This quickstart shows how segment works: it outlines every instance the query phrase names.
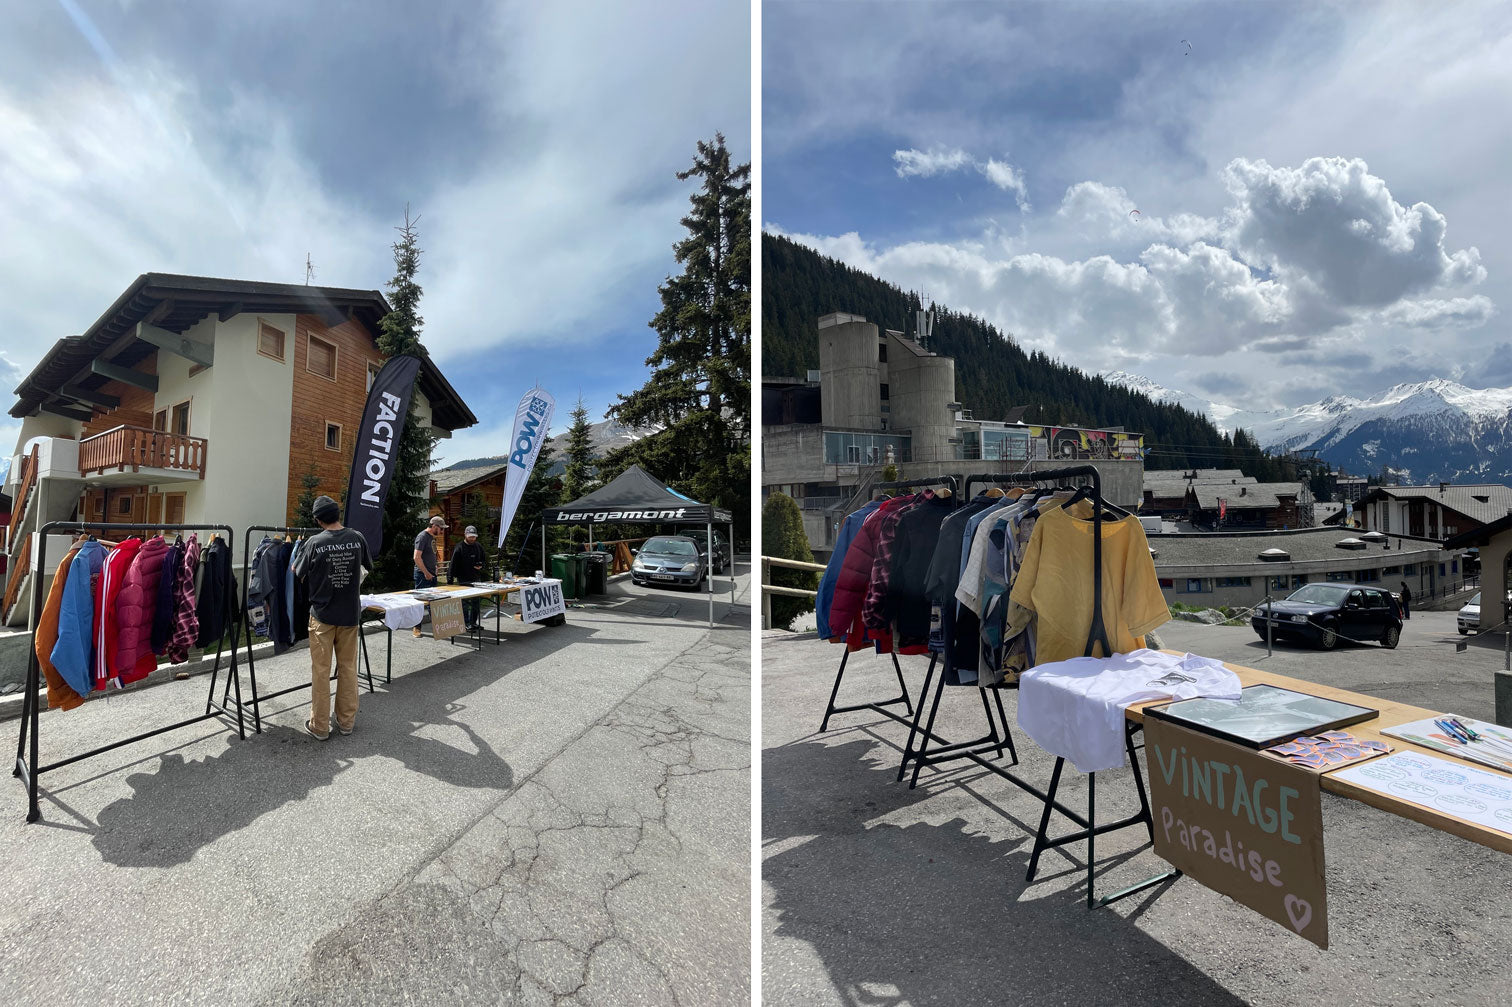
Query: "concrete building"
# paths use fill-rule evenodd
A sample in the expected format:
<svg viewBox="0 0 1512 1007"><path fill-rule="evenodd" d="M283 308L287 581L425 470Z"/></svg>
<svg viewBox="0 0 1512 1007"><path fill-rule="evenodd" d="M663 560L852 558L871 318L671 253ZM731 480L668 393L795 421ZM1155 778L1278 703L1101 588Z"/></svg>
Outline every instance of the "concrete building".
<svg viewBox="0 0 1512 1007"><path fill-rule="evenodd" d="M152 524L211 522L239 528L290 523L306 476L313 473L319 491L339 499L345 490L368 388L385 360L375 347L380 319L391 309L379 291L228 280L152 273L140 276L82 335L59 339L18 387L10 415L22 421L5 487L16 501L10 524L10 578L3 601L4 622L25 621L31 576L24 576L33 532L47 521L66 520ZM433 362L425 360L414 393L419 422L439 437L476 423L476 418ZM49 565L64 554L67 536L48 547Z"/></svg>
<svg viewBox="0 0 1512 1007"><path fill-rule="evenodd" d="M1314 528L1285 531L1161 535L1150 540L1161 588L1168 603L1207 607L1225 606L1248 607L1264 600L1267 590L1279 598L1310 582L1367 583L1396 592L1404 580L1415 596L1426 597L1442 587L1461 582L1460 556L1436 541L1384 535L1363 535L1347 529Z"/></svg>
<svg viewBox="0 0 1512 1007"><path fill-rule="evenodd" d="M1360 476L1350 476L1340 473L1331 478L1333 500L1337 502L1352 502L1360 500L1368 491L1368 481L1366 477Z"/></svg>
<svg viewBox="0 0 1512 1007"><path fill-rule="evenodd" d="M1446 539L1477 530L1512 513L1512 488L1498 484L1479 484L1461 485L1441 483L1427 486L1378 486L1366 493L1355 506L1355 513L1360 519L1360 527L1386 533Z"/></svg>
<svg viewBox="0 0 1512 1007"><path fill-rule="evenodd" d="M812 550L822 559L828 555L842 517L866 498L888 462L896 464L901 479L921 479L1046 468L1086 461L1098 466L1108 500L1131 509L1138 505L1143 467L1143 435L1126 431L1037 426L1003 420L977 419L955 399L955 359L933 353L900 331L883 329L855 314L831 313L817 320L821 367L805 376L764 378L762 390L762 493L783 492L800 503Z"/></svg>

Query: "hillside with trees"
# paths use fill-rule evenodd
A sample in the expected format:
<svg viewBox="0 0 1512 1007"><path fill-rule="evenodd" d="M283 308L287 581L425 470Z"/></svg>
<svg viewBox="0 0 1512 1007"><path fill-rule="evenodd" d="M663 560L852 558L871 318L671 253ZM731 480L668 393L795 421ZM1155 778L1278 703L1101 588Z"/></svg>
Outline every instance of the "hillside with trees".
<svg viewBox="0 0 1512 1007"><path fill-rule="evenodd" d="M1092 427L1120 427L1145 434L1147 469L1236 467L1262 481L1293 481L1298 477L1293 463L1264 453L1253 437L1241 430L1230 436L1219 431L1208 418L1174 404L1156 401L1036 351L1027 352L989 322L935 304L936 319L928 349L956 359L957 399L979 419L1002 419L1014 407L1027 406L1024 423ZM924 307L918 296L783 237L762 234L763 374L769 377L801 377L820 366L816 322L823 315L837 311L858 314L883 327L912 333L914 312Z"/></svg>

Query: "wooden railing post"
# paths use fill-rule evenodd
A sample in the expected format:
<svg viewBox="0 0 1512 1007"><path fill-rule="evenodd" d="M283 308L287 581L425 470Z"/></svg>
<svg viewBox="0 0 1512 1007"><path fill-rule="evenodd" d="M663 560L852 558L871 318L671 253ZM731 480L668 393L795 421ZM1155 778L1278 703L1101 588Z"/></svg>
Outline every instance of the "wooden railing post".
<svg viewBox="0 0 1512 1007"><path fill-rule="evenodd" d="M763 630L770 630L772 625L772 594L764 588L771 586L770 575L771 568L769 558L762 556L761 561L762 608Z"/></svg>

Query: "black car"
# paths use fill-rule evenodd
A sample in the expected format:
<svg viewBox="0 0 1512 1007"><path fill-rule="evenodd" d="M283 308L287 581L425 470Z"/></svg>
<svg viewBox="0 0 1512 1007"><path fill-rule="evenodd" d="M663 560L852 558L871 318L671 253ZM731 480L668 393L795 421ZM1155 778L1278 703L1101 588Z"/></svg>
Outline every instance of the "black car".
<svg viewBox="0 0 1512 1007"><path fill-rule="evenodd" d="M716 530L713 534L715 549L713 559L713 571L716 575L723 574L731 561L731 546L722 533ZM707 529L693 529L685 531L681 534L693 539L698 545L700 554L708 561Z"/></svg>
<svg viewBox="0 0 1512 1007"><path fill-rule="evenodd" d="M1333 649L1340 640L1377 641L1388 648L1396 648L1403 624L1399 604L1392 594L1384 590L1348 584L1308 584L1281 601L1256 606L1252 618L1252 626L1262 640L1266 638L1268 625L1272 637L1278 639L1290 638L1306 640L1326 649Z"/></svg>

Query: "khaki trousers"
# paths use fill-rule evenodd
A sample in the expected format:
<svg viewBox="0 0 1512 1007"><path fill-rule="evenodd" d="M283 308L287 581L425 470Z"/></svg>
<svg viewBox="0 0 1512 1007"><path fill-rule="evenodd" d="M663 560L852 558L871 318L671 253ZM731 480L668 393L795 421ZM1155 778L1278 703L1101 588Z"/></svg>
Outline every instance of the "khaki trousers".
<svg viewBox="0 0 1512 1007"><path fill-rule="evenodd" d="M330 625L320 621L312 614L309 621L309 637L312 668L312 726L318 734L329 734L331 713L330 680L331 661L334 654L337 672L335 711L337 724L346 731L353 728L358 708L358 681L357 660L359 627Z"/></svg>

